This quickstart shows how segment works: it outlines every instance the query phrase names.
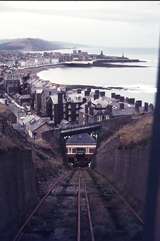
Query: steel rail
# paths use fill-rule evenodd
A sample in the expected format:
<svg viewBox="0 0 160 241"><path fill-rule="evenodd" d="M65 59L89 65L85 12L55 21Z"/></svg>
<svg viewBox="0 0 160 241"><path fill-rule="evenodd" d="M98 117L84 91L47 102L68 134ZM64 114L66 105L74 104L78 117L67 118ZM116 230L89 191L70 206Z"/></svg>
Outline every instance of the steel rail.
<svg viewBox="0 0 160 241"><path fill-rule="evenodd" d="M125 205L125 206L129 207L128 208L137 219L142 225L144 225L144 221L143 220L141 216L140 218L140 216L130 204L123 196L116 187L112 184L110 180L108 180L108 178L104 176L104 175L97 171L94 171L97 173L105 179L109 184L117 195Z"/></svg>
<svg viewBox="0 0 160 241"><path fill-rule="evenodd" d="M42 198L36 206L32 211L31 213L22 225L18 231L16 235L13 239L12 241L18 241L22 238L23 234L23 231L24 229L30 221L34 215L38 210L43 203L49 195L51 192L55 191L55 189L57 185L60 182L65 179L67 175L63 176L60 176L55 183L50 185L49 190L47 192Z"/></svg>
<svg viewBox="0 0 160 241"><path fill-rule="evenodd" d="M95 241L94 231L93 226L93 224L91 216L91 210L88 196L86 184L85 185L85 189L84 187L85 193L86 202L87 206L87 210L89 222L90 231L91 237L91 241Z"/></svg>

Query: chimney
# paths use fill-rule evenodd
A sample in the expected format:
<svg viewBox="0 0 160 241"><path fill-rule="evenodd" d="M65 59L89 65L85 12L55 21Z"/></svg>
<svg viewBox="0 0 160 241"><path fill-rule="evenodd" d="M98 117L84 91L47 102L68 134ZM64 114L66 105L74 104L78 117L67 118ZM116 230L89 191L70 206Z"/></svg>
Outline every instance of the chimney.
<svg viewBox="0 0 160 241"><path fill-rule="evenodd" d="M142 101L141 100L137 100L136 103L137 106L142 107Z"/></svg>
<svg viewBox="0 0 160 241"><path fill-rule="evenodd" d="M129 104L133 104L134 106L135 102L135 98L129 98L128 101Z"/></svg>
<svg viewBox="0 0 160 241"><path fill-rule="evenodd" d="M116 94L115 97L115 99L119 100L120 99L120 95L118 94Z"/></svg>
<svg viewBox="0 0 160 241"><path fill-rule="evenodd" d="M90 94L91 93L87 90L83 93L85 93L85 96L89 96Z"/></svg>
<svg viewBox="0 0 160 241"><path fill-rule="evenodd" d="M99 93L101 97L104 97L105 95L105 91L102 91Z"/></svg>
<svg viewBox="0 0 160 241"><path fill-rule="evenodd" d="M77 93L80 94L81 94L82 89L81 91L81 89L77 89Z"/></svg>
<svg viewBox="0 0 160 241"><path fill-rule="evenodd" d="M148 108L149 106L147 102L145 102L144 105L144 111L147 112L148 112Z"/></svg>
<svg viewBox="0 0 160 241"><path fill-rule="evenodd" d="M124 102L124 96L120 96L120 102Z"/></svg>
<svg viewBox="0 0 160 241"><path fill-rule="evenodd" d="M116 93L115 95L115 93L111 93L111 98L115 98Z"/></svg>
<svg viewBox="0 0 160 241"><path fill-rule="evenodd" d="M95 90L95 94L99 95L99 90Z"/></svg>
<svg viewBox="0 0 160 241"><path fill-rule="evenodd" d="M124 109L124 103L120 103L120 105L119 106L121 110Z"/></svg>
<svg viewBox="0 0 160 241"><path fill-rule="evenodd" d="M99 98L99 94L97 95L98 94L94 94L94 100L98 99Z"/></svg>

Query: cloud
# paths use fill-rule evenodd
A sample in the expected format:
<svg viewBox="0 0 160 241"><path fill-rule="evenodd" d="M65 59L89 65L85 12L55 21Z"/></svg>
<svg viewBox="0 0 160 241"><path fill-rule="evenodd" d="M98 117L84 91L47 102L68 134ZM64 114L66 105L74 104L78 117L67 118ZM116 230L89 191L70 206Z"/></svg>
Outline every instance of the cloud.
<svg viewBox="0 0 160 241"><path fill-rule="evenodd" d="M18 12L27 12L48 15L61 16L77 18L82 18L94 20L105 21L129 22L149 23L151 24L156 23L156 24L160 22L160 13L159 15L160 9L159 2L152 1L152 2L141 1L125 2L121 1L119 2L115 2L109 1L105 2L101 1L89 2L72 1L64 2L63 1L59 2L55 1L55 2L44 1L40 2L30 2L29 5L27 1L21 2L6 2L0 2L0 11L7 12L7 11Z"/></svg>
<svg viewBox="0 0 160 241"><path fill-rule="evenodd" d="M100 45L138 47L138 46L151 47L156 45L157 37L159 28L160 18L159 14L160 10L159 4L153 1L145 2L140 1L130 2L93 1L94 2L72 1L64 2L53 1L31 2L24 1L19 2L15 1L4 2L0 2L0 22L3 22L3 27L0 32L0 38L10 38L33 37L43 38L47 40L56 40L86 44Z"/></svg>

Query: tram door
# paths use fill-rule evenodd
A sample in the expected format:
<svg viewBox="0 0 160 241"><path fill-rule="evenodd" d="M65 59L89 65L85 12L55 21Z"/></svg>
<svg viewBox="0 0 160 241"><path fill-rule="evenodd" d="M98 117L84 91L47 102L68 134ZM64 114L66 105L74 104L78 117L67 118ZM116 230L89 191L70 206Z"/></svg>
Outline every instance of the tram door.
<svg viewBox="0 0 160 241"><path fill-rule="evenodd" d="M78 166L85 166L85 148L77 148L77 155L76 153L77 162Z"/></svg>

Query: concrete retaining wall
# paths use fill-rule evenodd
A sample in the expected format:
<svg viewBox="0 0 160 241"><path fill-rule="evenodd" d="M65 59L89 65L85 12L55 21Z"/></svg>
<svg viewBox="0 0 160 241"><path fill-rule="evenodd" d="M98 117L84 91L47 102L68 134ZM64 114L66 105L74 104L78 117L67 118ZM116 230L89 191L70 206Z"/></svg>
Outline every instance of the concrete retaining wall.
<svg viewBox="0 0 160 241"><path fill-rule="evenodd" d="M146 189L146 183L148 171L148 167L149 155L150 146L149 142L145 142L126 146L120 146L119 138L115 137L109 142L105 146L105 143L101 144L97 151L96 164L96 169L101 173L107 177L127 198L138 211L141 210L141 215L143 215Z"/></svg>
<svg viewBox="0 0 160 241"><path fill-rule="evenodd" d="M32 164L32 155L31 150L19 150L16 148L6 151L0 153L0 211L1 209L0 217L1 215L0 222L0 240L7 241L11 240L15 234L19 226L22 222L28 210L34 206L36 199L36 192L34 176L34 170Z"/></svg>

